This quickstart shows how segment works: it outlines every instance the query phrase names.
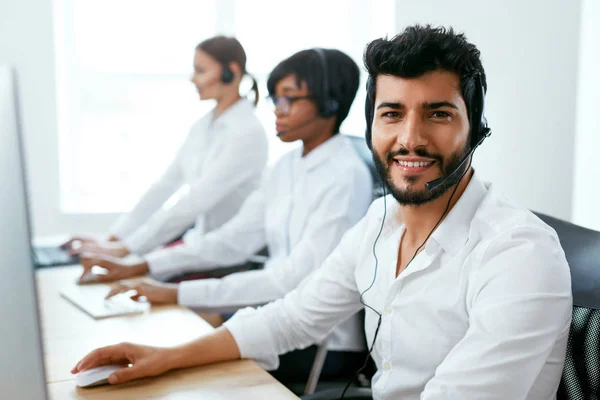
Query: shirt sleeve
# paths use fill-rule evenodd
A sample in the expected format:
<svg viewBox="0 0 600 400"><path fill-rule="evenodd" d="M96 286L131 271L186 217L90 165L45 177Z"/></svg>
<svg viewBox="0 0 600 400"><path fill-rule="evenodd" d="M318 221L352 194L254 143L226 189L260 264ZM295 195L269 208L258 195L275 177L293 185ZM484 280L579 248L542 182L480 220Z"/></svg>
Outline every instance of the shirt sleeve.
<svg viewBox="0 0 600 400"><path fill-rule="evenodd" d="M295 244L288 257L272 260L261 270L232 274L221 279L213 279L184 282L179 287L179 300L180 304L215 312L227 312L246 306L261 305L282 297L287 293L296 288L303 279L320 266L338 244L344 233L363 217L370 203L372 189L369 176L360 174L346 174L342 180L335 180L335 186L327 190L316 209L312 210L300 240ZM230 241L238 240L230 237Z"/></svg>
<svg viewBox="0 0 600 400"><path fill-rule="evenodd" d="M109 230L110 233L122 240L124 240L138 229L143 226L150 216L160 209L163 205L183 184L183 176L180 169L180 165L178 161L181 150L179 150L175 158L163 174L142 196L138 202L131 211L122 215L113 225Z"/></svg>
<svg viewBox="0 0 600 400"><path fill-rule="evenodd" d="M189 190L183 194L170 206L161 208L153 214L151 218L132 235L123 241L130 251L135 253L144 254L177 237L187 229L193 225L196 218L208 212L239 187L243 183L253 180L260 181L260 177L267 161L267 147L256 144L254 138L260 135L265 136L261 128L253 128L261 132L250 132L246 135L240 135L235 132L229 131L213 132L221 136L212 147L203 163L204 167L201 174L195 181L190 183Z"/></svg>
<svg viewBox="0 0 600 400"><path fill-rule="evenodd" d="M354 275L360 246L364 237L365 217L361 222L347 232L338 246L320 268L303 280L299 286L284 297L258 309L246 308L241 310L225 323L225 327L230 331L236 341L243 358L252 358L259 362L265 369L275 369L278 365L278 355L297 349L301 349L322 341L335 327L362 308L360 297Z"/></svg>
<svg viewBox="0 0 600 400"><path fill-rule="evenodd" d="M538 229L519 228L495 240L484 253L469 313L469 329L436 370L434 376L427 384L421 396L422 400L447 399L520 399L541 397L530 392L535 381L547 361L563 364L572 310L572 304L569 269L560 245L548 233ZM563 341L565 347L557 354L552 352L558 341ZM561 368L557 368L558 374L549 384L558 384Z"/></svg>
<svg viewBox="0 0 600 400"><path fill-rule="evenodd" d="M261 187L251 194L243 204L239 212L228 222L220 228L205 234L194 230L187 234L184 244L151 252L144 257L149 266L150 273L157 279L165 279L191 271L200 271L238 264L246 260L266 245L265 224L265 198L264 189Z"/></svg>

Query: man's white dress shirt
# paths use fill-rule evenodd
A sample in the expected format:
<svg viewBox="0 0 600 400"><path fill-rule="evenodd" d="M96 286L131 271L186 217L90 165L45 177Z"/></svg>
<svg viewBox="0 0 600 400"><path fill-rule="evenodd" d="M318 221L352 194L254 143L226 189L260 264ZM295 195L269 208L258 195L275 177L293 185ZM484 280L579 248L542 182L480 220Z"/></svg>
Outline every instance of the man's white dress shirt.
<svg viewBox="0 0 600 400"><path fill-rule="evenodd" d="M540 399L547 400L555 397L563 367L571 317L572 300L569 268L556 233L528 210L515 206L499 195L491 185L483 183L475 173L462 196L410 265L396 278L397 255L404 227L399 218L399 204L390 196L386 197L387 215L375 250L379 261L376 276L373 244L382 224L383 198L374 202L365 218L347 233L329 258L295 290L283 298L258 309L243 309L225 324L236 340L243 357L256 359L266 367L277 365L277 355L318 342L341 320L361 309L360 294L374 281L372 288L364 294L364 302L382 314L382 322L373 353L378 370L372 381L375 399ZM377 314L367 309L365 325L367 341L371 345L377 324Z"/></svg>
<svg viewBox="0 0 600 400"><path fill-rule="evenodd" d="M213 110L200 119L191 129L190 133L171 164L160 179L145 193L132 211L122 216L109 231L118 237L133 254L144 254L178 237L195 223L196 232L206 233L221 226L235 215L245 200L259 185L268 157L268 146L265 131L257 117L252 103L244 98L239 100L215 119Z"/></svg>
<svg viewBox="0 0 600 400"><path fill-rule="evenodd" d="M255 191L244 204L238 214L221 228L204 235L195 235L193 231L185 236L183 245L150 253L144 257L153 276L162 279L190 271L198 271L239 264L267 244L270 256L264 269L233 274L221 279L207 279L183 282L179 287L179 303L212 312L229 312L248 306L261 305L282 297L295 288L306 276L319 267L340 241L344 233L364 216L372 200L372 180L367 167L344 136L337 134L302 158L302 147L285 154L268 173L259 190ZM359 317L351 318L332 334L328 342L328 349L355 351L364 349L364 337Z"/></svg>

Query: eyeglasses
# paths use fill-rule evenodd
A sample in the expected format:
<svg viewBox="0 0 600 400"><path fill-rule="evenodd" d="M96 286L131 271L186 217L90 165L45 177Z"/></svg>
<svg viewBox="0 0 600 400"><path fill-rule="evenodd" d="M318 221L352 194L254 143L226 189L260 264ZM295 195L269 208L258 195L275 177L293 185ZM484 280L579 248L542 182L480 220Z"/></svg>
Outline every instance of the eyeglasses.
<svg viewBox="0 0 600 400"><path fill-rule="evenodd" d="M315 97L312 95L306 95L304 96L268 96L273 103L274 107L282 114L288 114L291 110L292 105L295 101L305 99L312 99Z"/></svg>

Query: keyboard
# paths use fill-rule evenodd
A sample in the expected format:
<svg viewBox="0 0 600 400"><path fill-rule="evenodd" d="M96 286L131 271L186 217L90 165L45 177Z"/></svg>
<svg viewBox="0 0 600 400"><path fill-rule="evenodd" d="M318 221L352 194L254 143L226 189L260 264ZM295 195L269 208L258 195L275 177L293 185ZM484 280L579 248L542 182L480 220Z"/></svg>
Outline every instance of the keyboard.
<svg viewBox="0 0 600 400"><path fill-rule="evenodd" d="M70 265L79 263L79 256L71 256L68 251L59 247L41 247L35 246L32 250L34 262L37 268L56 266Z"/></svg>
<svg viewBox="0 0 600 400"><path fill-rule="evenodd" d="M79 285L75 284L64 287L60 292L61 296L68 300L80 309L96 319L99 319L125 315L142 313L148 311L151 306L149 302L132 300L127 294L119 294L105 301L105 296L110 292L110 286L101 284L85 285Z"/></svg>

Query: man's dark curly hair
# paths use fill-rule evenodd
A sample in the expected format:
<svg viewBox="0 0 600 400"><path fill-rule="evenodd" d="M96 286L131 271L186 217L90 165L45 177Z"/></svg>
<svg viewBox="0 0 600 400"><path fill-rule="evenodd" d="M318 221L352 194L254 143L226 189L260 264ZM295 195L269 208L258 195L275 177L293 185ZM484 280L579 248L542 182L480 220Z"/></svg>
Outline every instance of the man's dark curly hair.
<svg viewBox="0 0 600 400"><path fill-rule="evenodd" d="M478 99L476 85L483 85L483 91L487 91L486 75L480 59L480 51L472 44L468 42L464 34L455 32L452 28L425 26L416 25L408 27L400 34L391 39L383 38L374 40L367 45L364 55L364 64L368 73L365 113L367 129L366 133L367 143L371 146L371 127L374 116L374 107L377 76L382 75L390 75L405 78L415 78L435 70L442 70L456 73L460 80L460 91L465 102L470 121L473 121L473 113L477 112L477 108L481 109L482 105ZM472 130L476 127L471 126Z"/></svg>

